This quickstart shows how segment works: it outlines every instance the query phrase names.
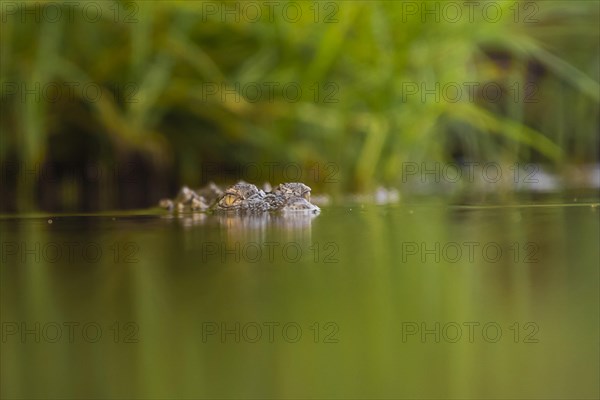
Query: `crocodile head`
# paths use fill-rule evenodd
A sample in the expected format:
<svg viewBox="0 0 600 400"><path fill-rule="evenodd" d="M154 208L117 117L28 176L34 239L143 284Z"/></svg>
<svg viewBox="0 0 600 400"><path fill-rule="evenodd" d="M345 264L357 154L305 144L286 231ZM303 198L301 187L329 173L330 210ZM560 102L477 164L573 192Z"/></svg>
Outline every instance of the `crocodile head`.
<svg viewBox="0 0 600 400"><path fill-rule="evenodd" d="M194 191L184 186L174 200L165 199L160 201L160 206L169 210L178 212L193 211L203 211L210 210L218 212L223 211L241 213L262 213L270 211L287 213L292 212L302 212L317 213L321 210L310 202L310 187L302 183L283 183L279 185L271 192L266 193L252 184L241 181L223 191L213 183Z"/></svg>

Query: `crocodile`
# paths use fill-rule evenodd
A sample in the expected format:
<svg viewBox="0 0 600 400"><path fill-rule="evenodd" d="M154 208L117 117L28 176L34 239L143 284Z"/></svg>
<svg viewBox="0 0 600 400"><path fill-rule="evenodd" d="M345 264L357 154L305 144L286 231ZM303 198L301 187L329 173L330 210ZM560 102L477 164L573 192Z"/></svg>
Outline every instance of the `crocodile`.
<svg viewBox="0 0 600 400"><path fill-rule="evenodd" d="M320 211L319 207L310 202L310 196L311 188L301 182L294 182L282 183L272 190L270 185L265 185L265 189L271 189L267 191L263 190L252 184L241 181L223 190L212 182L204 187L197 190L193 190L186 186L182 187L175 199L164 199L160 201L159 206L170 211L185 212L195 212L236 213L295 212L316 213Z"/></svg>

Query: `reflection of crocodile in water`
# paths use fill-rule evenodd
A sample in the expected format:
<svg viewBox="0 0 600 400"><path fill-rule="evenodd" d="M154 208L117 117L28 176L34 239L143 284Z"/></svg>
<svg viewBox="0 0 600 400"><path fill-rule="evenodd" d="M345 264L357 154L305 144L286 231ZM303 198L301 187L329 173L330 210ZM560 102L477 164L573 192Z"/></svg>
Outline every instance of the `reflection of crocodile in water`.
<svg viewBox="0 0 600 400"><path fill-rule="evenodd" d="M195 191L184 186L174 200L164 199L160 201L160 206L166 209L180 212L191 211L206 211L223 212L232 211L236 212L259 213L272 211L287 212L301 212L316 213L320 211L319 207L310 202L310 187L302 183L284 183L277 186L274 190L266 192L251 184L241 181L223 191L218 186L211 182L206 186Z"/></svg>

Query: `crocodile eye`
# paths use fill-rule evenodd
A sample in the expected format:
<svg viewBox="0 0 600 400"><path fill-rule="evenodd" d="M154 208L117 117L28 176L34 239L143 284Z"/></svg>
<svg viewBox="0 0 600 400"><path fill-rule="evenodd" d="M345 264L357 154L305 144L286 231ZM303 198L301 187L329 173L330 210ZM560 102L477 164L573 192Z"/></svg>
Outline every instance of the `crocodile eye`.
<svg viewBox="0 0 600 400"><path fill-rule="evenodd" d="M310 191L309 191L302 193L302 196L305 200L310 201Z"/></svg>
<svg viewBox="0 0 600 400"><path fill-rule="evenodd" d="M230 206L234 204L236 202L237 198L236 196L231 194L227 194L223 199L223 201L225 206Z"/></svg>

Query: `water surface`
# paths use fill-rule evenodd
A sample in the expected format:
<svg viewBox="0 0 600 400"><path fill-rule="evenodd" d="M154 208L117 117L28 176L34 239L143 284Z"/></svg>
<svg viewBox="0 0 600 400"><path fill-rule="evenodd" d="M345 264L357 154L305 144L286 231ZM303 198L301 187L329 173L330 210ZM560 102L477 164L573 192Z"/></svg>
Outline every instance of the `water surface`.
<svg viewBox="0 0 600 400"><path fill-rule="evenodd" d="M242 218L199 215L175 218L152 212L74 216L3 217L0 221L2 244L1 291L2 311L1 393L3 398L214 398L223 397L288 398L597 398L599 369L599 211L597 201L480 207L450 206L432 202L378 206L357 204L324 208L317 218Z"/></svg>

